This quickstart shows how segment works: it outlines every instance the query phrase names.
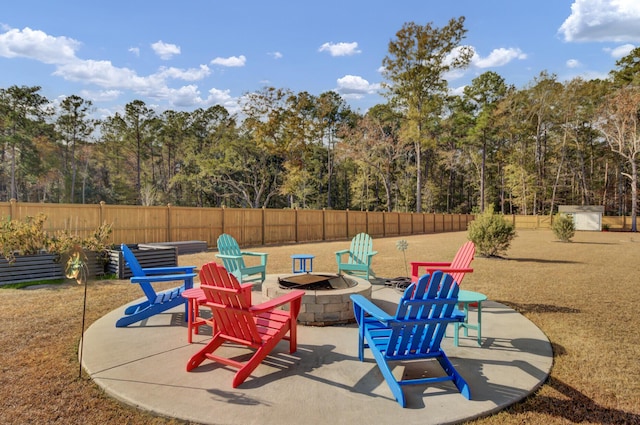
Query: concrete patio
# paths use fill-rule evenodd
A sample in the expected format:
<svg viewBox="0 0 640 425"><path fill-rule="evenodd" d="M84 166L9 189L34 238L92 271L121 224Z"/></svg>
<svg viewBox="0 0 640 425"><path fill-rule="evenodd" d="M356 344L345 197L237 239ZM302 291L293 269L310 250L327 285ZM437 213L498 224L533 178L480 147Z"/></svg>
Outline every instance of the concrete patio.
<svg viewBox="0 0 640 425"><path fill-rule="evenodd" d="M461 422L496 412L528 396L546 380L553 362L551 345L545 335L528 319L502 304L486 300L482 310L482 347L477 346L474 330L467 338L461 335L459 347L453 347L452 326L442 346L452 362L471 387L472 400L467 400L459 394L452 383L404 387L408 407L403 409L394 399L369 351L364 363L357 359L357 328L356 324L325 327L298 326L298 352L289 355L287 343L282 342L241 386L234 389L231 385L233 370L207 361L193 372L186 372L186 361L210 338L210 334L195 335L193 344L188 344L183 308L177 308L125 328L115 328L115 322L123 314L124 306L109 313L91 325L85 333L82 364L92 380L108 394L123 402L159 415L205 424L237 424L330 423L334 424L371 423L440 424ZM387 310L393 310L400 296L397 290L373 281L373 300ZM435 361L397 365L393 373L439 372L439 365ZM254 287L254 300L261 300L260 284ZM239 355L248 351L229 346L227 354L237 350ZM475 321L475 312L471 312L471 322Z"/></svg>

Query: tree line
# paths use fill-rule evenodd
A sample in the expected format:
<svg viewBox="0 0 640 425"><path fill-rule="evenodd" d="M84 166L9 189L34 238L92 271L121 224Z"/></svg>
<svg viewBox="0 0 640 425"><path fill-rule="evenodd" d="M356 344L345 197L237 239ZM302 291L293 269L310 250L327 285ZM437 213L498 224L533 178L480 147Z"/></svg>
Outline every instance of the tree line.
<svg viewBox="0 0 640 425"><path fill-rule="evenodd" d="M336 92L330 91L318 95L270 86L242 96L238 113L232 114L221 105L187 111L157 111L136 99L108 118L96 121L92 102L74 94L55 104L41 94L41 87L12 86L0 89L0 200L16 199L23 202L94 203L203 206L336 209L464 213L479 212L491 205L498 212L518 214L553 214L559 204L603 205L609 214L636 216L637 160L640 144L640 47L617 62L608 79L558 81L558 77L543 70L524 87L511 86L497 72L489 71L478 76L459 94L452 94L445 75L468 66L474 51L461 44L466 35L463 16L442 27L406 23L389 43L388 53L382 62L383 76L382 93L386 101L362 113L352 110Z"/></svg>

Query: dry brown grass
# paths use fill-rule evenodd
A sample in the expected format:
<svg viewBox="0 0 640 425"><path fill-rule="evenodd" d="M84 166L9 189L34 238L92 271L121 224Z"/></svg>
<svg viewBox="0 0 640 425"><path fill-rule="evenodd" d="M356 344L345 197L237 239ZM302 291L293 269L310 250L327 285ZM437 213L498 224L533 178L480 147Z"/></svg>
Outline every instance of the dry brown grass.
<svg viewBox="0 0 640 425"><path fill-rule="evenodd" d="M462 287L485 293L492 299L509 305L521 312L543 330L553 344L554 364L549 381L535 394L501 413L473 422L479 424L545 423L549 424L582 423L627 424L640 423L640 337L636 328L640 298L638 290L638 260L640 256L640 236L629 233L603 232L579 232L572 243L557 242L550 231L520 231L505 259L476 258L473 264L475 272L466 276ZM162 424L181 423L175 420L153 417L109 398L85 376L78 380L77 346L81 327L82 287L70 282L55 287L16 290L10 289L0 290L0 313L1 327L0 424L32 424L49 423L72 424ZM290 253L315 253L314 270L335 270L334 251L349 246L347 241L303 245L254 248L269 253L269 273L285 273L291 269ZM108 312L140 296L139 289L124 281L95 281L88 285L87 325ZM408 241L407 260L449 260L466 238L466 233L457 233L404 237ZM397 238L375 239L375 248L380 252L374 259L374 269L380 278L406 275L402 253L395 248ZM213 253L180 256L180 263L200 265L213 259Z"/></svg>

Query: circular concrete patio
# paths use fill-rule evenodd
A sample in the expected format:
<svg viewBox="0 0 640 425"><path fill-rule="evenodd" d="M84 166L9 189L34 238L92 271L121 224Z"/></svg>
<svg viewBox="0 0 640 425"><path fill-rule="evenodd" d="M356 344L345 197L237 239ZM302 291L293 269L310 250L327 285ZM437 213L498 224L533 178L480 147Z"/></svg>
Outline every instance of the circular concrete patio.
<svg viewBox="0 0 640 425"><path fill-rule="evenodd" d="M182 306L125 328L115 328L115 322L124 312L124 306L113 311L92 324L85 333L83 365L92 380L108 394L130 405L164 416L205 424L243 424L331 423L335 424L370 423L439 424L460 422L496 412L522 399L534 391L546 380L552 365L552 348L546 336L528 319L502 304L489 301L483 303L482 327L483 345L478 347L473 330L468 337L460 336L460 347L453 347L452 329L442 345L453 364L470 385L472 400L465 400L451 383L409 386L404 388L407 399L407 408L402 409L392 396L369 351L364 362L357 361L357 326L298 327L298 352L288 354L288 343L282 342L241 386L234 389L231 385L233 370L208 362L191 372L186 372L187 359L201 348L210 335L195 335L193 344L188 344ZM393 311L400 296L398 290L374 283L372 299L385 309ZM254 300L260 300L260 284L254 288ZM399 363L393 373L403 373L405 365ZM230 347L228 352L241 349Z"/></svg>

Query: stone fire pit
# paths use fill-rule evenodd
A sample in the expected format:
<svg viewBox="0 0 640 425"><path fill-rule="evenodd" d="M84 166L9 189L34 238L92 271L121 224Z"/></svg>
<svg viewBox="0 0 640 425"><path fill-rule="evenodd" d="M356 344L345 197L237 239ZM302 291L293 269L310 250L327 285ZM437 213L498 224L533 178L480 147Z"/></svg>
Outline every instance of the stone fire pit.
<svg viewBox="0 0 640 425"><path fill-rule="evenodd" d="M371 298L372 287L370 282L364 279L348 275L338 275L330 273L308 273L306 274L293 274L267 275L265 280L262 284L262 294L265 301L286 294L294 289L305 290L305 295L302 299L302 305L298 320L299 324L311 326L326 326L351 323L355 321L353 306L350 299L351 294L360 294L369 299ZM336 289L321 284L323 277L327 279L335 279L333 285ZM287 282L292 279L294 283ZM347 282L346 286L343 281Z"/></svg>

